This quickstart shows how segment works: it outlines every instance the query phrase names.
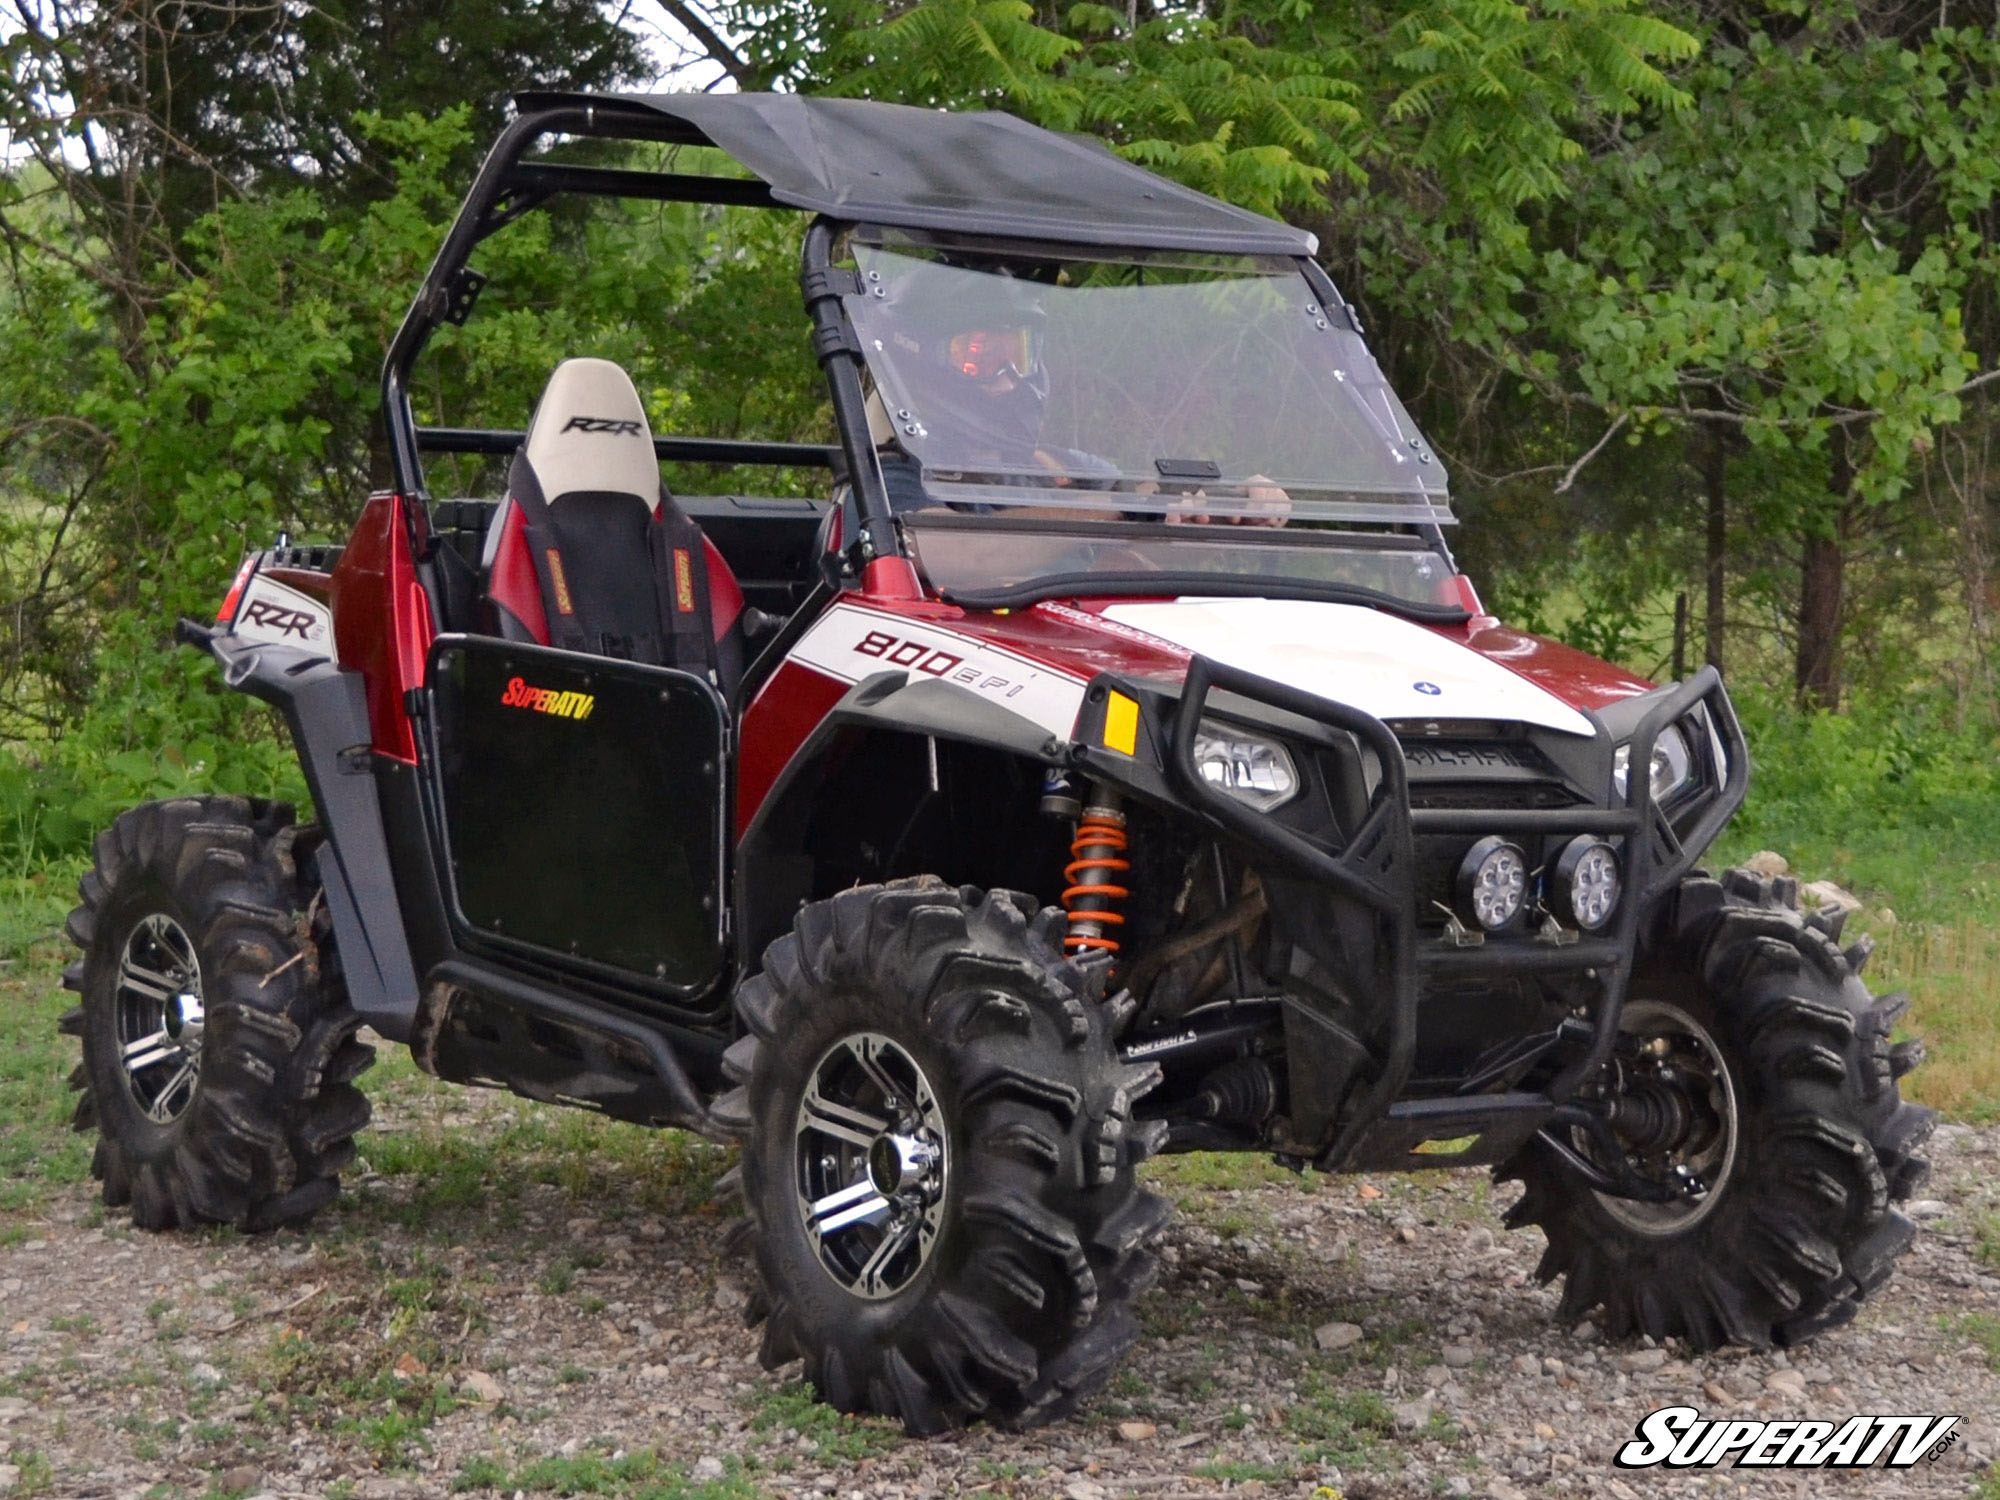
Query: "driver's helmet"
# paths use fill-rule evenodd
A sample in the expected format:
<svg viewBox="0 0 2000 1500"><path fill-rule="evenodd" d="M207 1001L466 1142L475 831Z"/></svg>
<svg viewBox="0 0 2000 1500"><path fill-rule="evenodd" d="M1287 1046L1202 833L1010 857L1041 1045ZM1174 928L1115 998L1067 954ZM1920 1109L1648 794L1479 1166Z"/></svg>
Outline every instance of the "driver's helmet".
<svg viewBox="0 0 2000 1500"><path fill-rule="evenodd" d="M1049 381L1042 350L1046 320L1040 287L1001 265L957 265L947 277L923 265L891 289L895 339L936 374L913 399L925 428L952 433L949 447L956 452L990 454L993 460L1010 467L1031 466L1040 440Z"/></svg>

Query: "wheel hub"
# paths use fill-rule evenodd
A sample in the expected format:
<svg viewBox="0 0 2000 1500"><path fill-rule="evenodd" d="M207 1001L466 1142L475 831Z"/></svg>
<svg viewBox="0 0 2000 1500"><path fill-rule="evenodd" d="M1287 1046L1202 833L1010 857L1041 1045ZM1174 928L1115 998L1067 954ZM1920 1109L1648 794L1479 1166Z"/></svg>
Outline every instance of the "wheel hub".
<svg viewBox="0 0 2000 1500"><path fill-rule="evenodd" d="M943 1222L950 1167L947 1125L934 1088L911 1054L888 1036L868 1031L849 1036L830 1046L812 1070L798 1109L795 1142L796 1189L802 1227L822 1267L843 1289L870 1300L891 1297L909 1285L930 1258Z"/></svg>
<svg viewBox="0 0 2000 1500"><path fill-rule="evenodd" d="M190 1053L199 1053L204 1033L205 1013L199 993L182 993L167 1005L164 1023L167 1034Z"/></svg>
<svg viewBox="0 0 2000 1500"><path fill-rule="evenodd" d="M1595 1195L1606 1211L1628 1227L1658 1237L1691 1228L1712 1210L1733 1171L1737 1150L1739 1114L1732 1079L1720 1048L1708 1031L1687 1012L1664 1001L1629 1001L1621 1013L1622 1054L1607 1089L1603 1107L1623 1163L1603 1163L1662 1186L1661 1201L1650 1201L1598 1191ZM1588 1156L1602 1158L1602 1147L1577 1132L1574 1143Z"/></svg>
<svg viewBox="0 0 2000 1500"><path fill-rule="evenodd" d="M892 1197L913 1188L921 1188L931 1176L940 1157L940 1149L922 1137L890 1133L880 1137L870 1149L868 1161L869 1173L878 1193Z"/></svg>
<svg viewBox="0 0 2000 1500"><path fill-rule="evenodd" d="M1671 1082L1655 1076L1627 1080L1624 1090L1607 1103L1607 1115L1619 1139L1634 1151L1643 1154L1672 1153L1688 1145L1696 1133L1696 1104L1684 1090L1672 1086Z"/></svg>
<svg viewBox="0 0 2000 1500"><path fill-rule="evenodd" d="M204 992L195 946L185 928L165 913L150 913L135 923L122 948L115 984L113 1005L120 1059L129 1092L147 1118L159 1125L169 1124L188 1108L198 1088L205 1026Z"/></svg>

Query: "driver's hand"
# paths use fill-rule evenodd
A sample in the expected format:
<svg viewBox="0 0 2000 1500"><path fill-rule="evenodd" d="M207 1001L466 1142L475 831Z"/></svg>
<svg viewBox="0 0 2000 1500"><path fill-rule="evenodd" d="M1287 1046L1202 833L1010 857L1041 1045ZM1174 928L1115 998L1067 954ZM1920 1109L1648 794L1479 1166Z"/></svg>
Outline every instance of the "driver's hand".
<svg viewBox="0 0 2000 1500"><path fill-rule="evenodd" d="M1059 458L1043 449L1036 449L1033 455L1034 460L1051 474L1057 487L1068 487L1073 483L1070 474Z"/></svg>
<svg viewBox="0 0 2000 1500"><path fill-rule="evenodd" d="M1287 491L1262 474L1252 476L1246 482L1247 510L1231 518L1235 524L1275 527L1282 527L1287 524L1292 510L1292 501Z"/></svg>
<svg viewBox="0 0 2000 1500"><path fill-rule="evenodd" d="M1261 474L1246 479L1244 499L1240 502L1232 498L1217 504L1198 489L1189 494L1175 497L1170 501L1164 518L1167 524L1219 524L1276 527L1287 525L1292 509L1291 498L1286 490Z"/></svg>

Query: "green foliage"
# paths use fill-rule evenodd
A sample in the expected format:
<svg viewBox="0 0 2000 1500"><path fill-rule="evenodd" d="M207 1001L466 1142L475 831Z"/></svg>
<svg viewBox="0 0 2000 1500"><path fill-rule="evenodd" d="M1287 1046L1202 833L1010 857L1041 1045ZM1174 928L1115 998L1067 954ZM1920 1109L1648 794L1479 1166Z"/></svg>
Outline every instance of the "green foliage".
<svg viewBox="0 0 2000 1500"><path fill-rule="evenodd" d="M309 805L297 760L281 722L272 710L224 690L211 664L189 651L163 650L151 631L133 616L111 621L99 657L98 695L91 711L55 741L30 748L0 749L0 868L28 872L49 860L84 853L97 832L133 803L169 796L224 791L289 800L303 809Z"/></svg>
<svg viewBox="0 0 2000 1500"><path fill-rule="evenodd" d="M19 713L0 746L0 862L74 853L123 806L154 796L219 788L303 800L303 790L281 726L268 709L220 688L210 664L169 644L176 617L210 618L241 555L277 534L342 539L374 470L380 355L429 263L461 192L449 165L472 144L470 110L458 107L434 119L361 117L356 129L395 160L393 189L355 208L305 186L227 201L186 231L187 271L119 338L117 300L85 278L43 262L0 309L0 392L39 440L0 446L0 486L36 494L66 483L84 494L76 506L0 505L0 582L33 601L34 575L53 572L60 602L28 615L0 664ZM662 430L824 438L827 422L789 269L797 227L789 218L677 205L610 205L593 214L534 215L482 248L480 266L492 280L478 320L438 338L417 396L421 421L522 426L556 357L596 353L631 368ZM34 377L52 335L73 346L64 379ZM433 477L491 495L494 475L477 465Z"/></svg>
<svg viewBox="0 0 2000 1500"><path fill-rule="evenodd" d="M1956 721L1956 703L1934 689L1916 686L1899 695L1861 702L1844 714L1800 713L1783 695L1751 689L1736 692L1737 708L1754 753L1750 798L1722 848L1726 859L1739 859L1760 848L1778 849L1801 871L1838 880L1872 902L1889 902L1905 916L1935 921L1972 911L1991 911L2000 894L1993 852L2000 844L2000 763L1990 730Z"/></svg>

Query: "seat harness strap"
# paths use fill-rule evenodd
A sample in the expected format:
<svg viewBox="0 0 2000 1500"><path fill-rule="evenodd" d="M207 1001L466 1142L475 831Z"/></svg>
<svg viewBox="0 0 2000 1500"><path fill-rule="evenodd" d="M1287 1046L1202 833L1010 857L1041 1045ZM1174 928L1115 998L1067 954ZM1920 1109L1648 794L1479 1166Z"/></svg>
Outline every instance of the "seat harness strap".
<svg viewBox="0 0 2000 1500"><path fill-rule="evenodd" d="M672 667L718 682L717 650L710 623L712 618L704 535L662 486L659 506L645 532L655 599L653 629L637 634L618 634L592 629L585 619L584 601L573 591L578 583L587 588L589 580L573 580L567 567L551 508L523 451L517 451L510 470L509 492L522 513L525 535L545 603L550 645L558 649Z"/></svg>
<svg viewBox="0 0 2000 1500"><path fill-rule="evenodd" d="M705 538L698 525L681 510L663 486L661 502L647 533L669 646L668 664L718 683L718 657L714 635Z"/></svg>

